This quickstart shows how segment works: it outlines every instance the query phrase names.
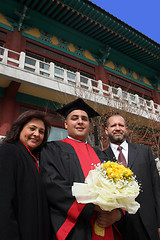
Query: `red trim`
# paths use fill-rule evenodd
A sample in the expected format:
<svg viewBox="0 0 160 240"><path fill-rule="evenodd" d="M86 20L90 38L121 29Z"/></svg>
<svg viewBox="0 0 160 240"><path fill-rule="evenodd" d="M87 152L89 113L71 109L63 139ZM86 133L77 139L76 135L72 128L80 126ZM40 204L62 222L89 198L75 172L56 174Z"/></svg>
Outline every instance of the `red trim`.
<svg viewBox="0 0 160 240"><path fill-rule="evenodd" d="M83 208L84 208L85 204L80 204L76 202L78 201L75 201L72 205L67 214L68 216L65 221L64 223L58 231L56 235L57 240L62 240L66 239L67 236L72 229L76 223L78 217Z"/></svg>
<svg viewBox="0 0 160 240"><path fill-rule="evenodd" d="M122 240L122 235L118 229L115 225L114 223L113 225L116 231L116 236L117 240ZM124 215L125 215L125 210L121 209L122 210Z"/></svg>
<svg viewBox="0 0 160 240"><path fill-rule="evenodd" d="M65 138L67 139L63 139L62 141L67 143L73 146L73 148L74 148L79 160L85 179L86 178L89 172L94 166L96 164L101 163L100 160L92 147L88 144L83 142L79 142L69 138ZM86 160L87 158L87 162Z"/></svg>
<svg viewBox="0 0 160 240"><path fill-rule="evenodd" d="M67 215L68 215L74 219L76 220L78 217L80 213L83 209L85 206L85 204L78 203L76 200L72 205L70 209L68 211Z"/></svg>
<svg viewBox="0 0 160 240"><path fill-rule="evenodd" d="M37 153L37 157L33 155L27 146L21 141L21 142L26 148L30 154L33 158L38 171L39 172L40 172L37 160L38 156L38 155Z"/></svg>
<svg viewBox="0 0 160 240"><path fill-rule="evenodd" d="M115 235L116 233L116 239L118 240L122 240L122 236L118 229L115 225L114 223L113 225L116 231Z"/></svg>
<svg viewBox="0 0 160 240"><path fill-rule="evenodd" d="M82 168L83 173L85 177L89 174L88 173L92 167L91 166L92 163L95 164L99 163L100 161L92 147L88 144L76 141L72 139L67 138L62 140L60 140L67 143L74 147L75 151L77 155ZM72 205L70 209L68 210L67 217L65 221L58 231L56 235L57 240L65 240L68 235L72 229L75 225L78 217L85 205L86 204L80 204L75 201ZM91 220L92 230L92 240L114 240L112 224L105 229L105 236L99 236L94 232L95 214L93 214L93 216ZM121 240L121 234L117 231L116 233L117 239ZM87 157L88 161L85 161Z"/></svg>
<svg viewBox="0 0 160 240"><path fill-rule="evenodd" d="M76 200L72 205L68 211L66 220L65 221L56 234L57 240L64 240L70 232L76 223L78 217L81 212L85 206L85 204L76 203L78 202ZM82 155L81 148L79 148L79 142L77 142L74 140L67 138L62 140L60 140L67 143L73 146L78 157L85 177L87 176L89 171L91 168L91 164L93 163L95 164L100 162L100 161L93 149L89 144L87 144L80 142L81 146L83 145L84 147L84 144L86 149L90 154L90 158L87 166L87 162L85 160L85 153L84 151ZM86 158L88 156L87 154Z"/></svg>

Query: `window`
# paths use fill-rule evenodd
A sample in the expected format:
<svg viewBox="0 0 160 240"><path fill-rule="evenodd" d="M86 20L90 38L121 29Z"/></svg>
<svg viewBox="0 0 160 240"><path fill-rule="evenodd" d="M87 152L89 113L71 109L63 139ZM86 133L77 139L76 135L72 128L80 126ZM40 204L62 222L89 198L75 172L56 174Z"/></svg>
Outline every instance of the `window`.
<svg viewBox="0 0 160 240"><path fill-rule="evenodd" d="M27 70L34 72L36 71L36 61L35 59L39 60L39 64L38 73L47 77L51 76L50 75L50 70L49 72L50 67L49 63L52 62L54 62L55 66L54 71L54 79L62 82L64 79L64 72L66 69L67 73L67 80L69 85L75 86L76 84L76 72L79 71L75 68L67 65L45 57L29 51L26 51L25 66L24 68ZM81 87L88 89L88 86L86 86L88 83L88 78L94 80L95 78L95 76L91 74L89 74L83 71L80 71L80 72L81 78L80 76ZM93 87L94 86L94 82L92 82Z"/></svg>
<svg viewBox="0 0 160 240"><path fill-rule="evenodd" d="M56 51L48 49L45 47L40 46L31 42L27 41L26 43L26 47L30 49L32 49L39 52L40 53L50 56L50 59L54 59L53 62L55 62L55 58L58 62L66 62L66 63L68 67L66 67L62 66L67 69L71 64L76 70L81 68L82 69L86 70L93 73L94 76L95 67L90 65L90 64L79 62L81 61L71 58L73 57L62 55L64 54L59 53ZM71 68L70 70L72 71Z"/></svg>
<svg viewBox="0 0 160 240"><path fill-rule="evenodd" d="M0 40L0 50L0 55L3 55L4 51L4 49L2 48L1 47L6 47L5 46L5 42L4 42Z"/></svg>
<svg viewBox="0 0 160 240"><path fill-rule="evenodd" d="M151 100L152 98L152 93L150 89L144 88L144 87L137 84L135 84L132 82L127 81L127 80L122 78L118 76L116 76L113 74L109 73L108 75L107 73L107 77L109 81L108 81L110 86L115 87L113 88L117 88L119 87L124 91L128 92L132 94L137 94L141 97L145 98L147 100Z"/></svg>
<svg viewBox="0 0 160 240"><path fill-rule="evenodd" d="M68 135L67 130L62 128L54 127L52 127L51 130L48 140L48 142L53 141L61 140L67 137Z"/></svg>
<svg viewBox="0 0 160 240"><path fill-rule="evenodd" d="M4 39L6 38L7 34L6 32L0 31L0 37Z"/></svg>
<svg viewBox="0 0 160 240"><path fill-rule="evenodd" d="M5 47L5 42L4 42L0 40L0 45L1 47Z"/></svg>

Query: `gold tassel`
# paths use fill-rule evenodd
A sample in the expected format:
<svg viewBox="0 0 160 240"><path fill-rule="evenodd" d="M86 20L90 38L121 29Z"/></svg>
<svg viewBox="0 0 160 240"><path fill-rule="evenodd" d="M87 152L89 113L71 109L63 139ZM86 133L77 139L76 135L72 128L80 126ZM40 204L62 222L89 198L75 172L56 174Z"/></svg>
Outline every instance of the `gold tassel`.
<svg viewBox="0 0 160 240"><path fill-rule="evenodd" d="M95 221L94 227L94 231L96 235L104 237L105 233L105 228L99 227Z"/></svg>

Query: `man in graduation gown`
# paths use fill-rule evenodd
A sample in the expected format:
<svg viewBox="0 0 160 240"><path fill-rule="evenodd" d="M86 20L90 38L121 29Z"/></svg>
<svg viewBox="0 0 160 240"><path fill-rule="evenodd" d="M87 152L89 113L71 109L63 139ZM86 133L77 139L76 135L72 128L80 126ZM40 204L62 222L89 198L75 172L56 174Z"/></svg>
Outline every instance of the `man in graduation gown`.
<svg viewBox="0 0 160 240"><path fill-rule="evenodd" d="M155 161L152 154L150 147L142 145L128 143L126 140L127 132L127 127L125 121L123 117L117 114L118 115L113 115L107 119L106 130L105 128L106 133L109 138L110 142L110 146L105 150L102 153L98 154L102 161L112 160L114 161L118 160L119 153L118 146L121 146L123 154L125 158L127 166L131 169L136 176L136 178L141 185L141 191L139 195L135 200L140 203L140 207L136 214L130 214L126 213L122 231L124 240L160 240L160 181Z"/></svg>
<svg viewBox="0 0 160 240"><path fill-rule="evenodd" d="M50 212L53 231L53 239L64 240L64 239L75 240L99 240L104 239L109 240L120 239L119 231L116 229L116 225L123 217L123 212L119 209L115 209L110 212L106 211L102 211L99 207L92 204L81 204L76 201L75 197L72 196L72 188L73 182L83 182L91 169L92 165L101 162L93 149L86 141L89 130L90 118L98 116L100 115L80 98L79 98L56 111L65 117L65 127L68 131L68 138L61 141L55 141L48 143L41 153L40 168L43 180L45 184L47 194L50 207Z"/></svg>

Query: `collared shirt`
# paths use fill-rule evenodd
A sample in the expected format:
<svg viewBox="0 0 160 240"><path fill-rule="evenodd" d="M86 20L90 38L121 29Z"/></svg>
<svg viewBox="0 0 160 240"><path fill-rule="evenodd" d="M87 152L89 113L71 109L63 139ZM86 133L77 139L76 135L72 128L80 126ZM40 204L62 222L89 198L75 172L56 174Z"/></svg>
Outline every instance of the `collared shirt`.
<svg viewBox="0 0 160 240"><path fill-rule="evenodd" d="M75 139L69 136L68 137L68 138L74 140L78 142L82 142L82 141ZM83 143L87 144L87 140Z"/></svg>
<svg viewBox="0 0 160 240"><path fill-rule="evenodd" d="M126 160L126 161L128 165L128 142L127 144L126 140L121 144L120 145L122 148L122 152ZM119 145L112 143L111 142L110 146L116 158L117 159L118 159L119 151L118 149L117 151L117 148Z"/></svg>

